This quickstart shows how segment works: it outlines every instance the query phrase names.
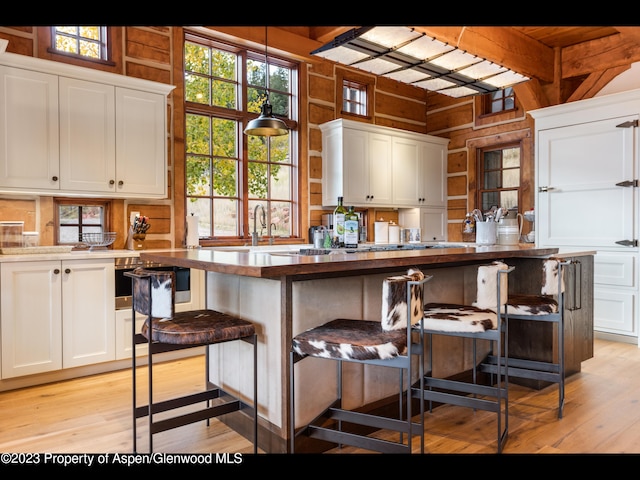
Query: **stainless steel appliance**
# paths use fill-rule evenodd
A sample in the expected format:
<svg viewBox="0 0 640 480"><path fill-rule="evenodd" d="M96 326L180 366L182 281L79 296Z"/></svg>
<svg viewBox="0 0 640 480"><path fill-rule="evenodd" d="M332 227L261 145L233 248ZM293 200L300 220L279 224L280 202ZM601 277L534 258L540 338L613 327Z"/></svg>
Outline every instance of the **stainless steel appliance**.
<svg viewBox="0 0 640 480"><path fill-rule="evenodd" d="M190 269L185 267L180 267L152 262L145 262L136 257L115 258L115 301L117 310L131 308L132 304L132 289L131 278L124 275L125 272L134 270L136 268L141 267L151 270L174 271L176 283L175 303L186 303L191 301L191 292Z"/></svg>

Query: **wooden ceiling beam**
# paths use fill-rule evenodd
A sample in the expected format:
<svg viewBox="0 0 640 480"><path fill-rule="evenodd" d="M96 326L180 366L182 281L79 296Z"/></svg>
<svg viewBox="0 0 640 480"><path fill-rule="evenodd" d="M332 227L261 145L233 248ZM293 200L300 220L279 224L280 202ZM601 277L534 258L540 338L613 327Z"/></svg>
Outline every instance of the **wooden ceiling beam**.
<svg viewBox="0 0 640 480"><path fill-rule="evenodd" d="M571 46L562 49L562 78L568 78L586 75L611 68L627 65L640 61L640 44L626 34L621 33L585 42Z"/></svg>
<svg viewBox="0 0 640 480"><path fill-rule="evenodd" d="M531 78L536 78L543 82L552 82L554 78L554 50L510 27L428 27L422 26L413 28L430 36L498 64Z"/></svg>

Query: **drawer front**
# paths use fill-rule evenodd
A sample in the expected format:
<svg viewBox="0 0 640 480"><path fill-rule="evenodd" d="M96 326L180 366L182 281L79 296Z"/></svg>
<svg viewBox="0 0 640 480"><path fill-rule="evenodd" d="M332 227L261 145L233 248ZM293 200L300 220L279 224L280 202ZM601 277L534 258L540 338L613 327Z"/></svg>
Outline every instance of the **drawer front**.
<svg viewBox="0 0 640 480"><path fill-rule="evenodd" d="M636 255L610 252L598 252L594 258L594 283L597 284L632 287L636 285L635 276Z"/></svg>
<svg viewBox="0 0 640 480"><path fill-rule="evenodd" d="M594 330L625 335L637 336L637 332L635 326L635 303L637 300L637 296L633 291L611 288L595 286L594 291Z"/></svg>

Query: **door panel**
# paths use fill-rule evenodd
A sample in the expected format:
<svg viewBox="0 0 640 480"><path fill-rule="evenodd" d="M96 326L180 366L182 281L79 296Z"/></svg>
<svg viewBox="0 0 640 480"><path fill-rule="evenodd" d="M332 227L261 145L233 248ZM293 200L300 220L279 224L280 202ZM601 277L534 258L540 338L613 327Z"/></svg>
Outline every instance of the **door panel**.
<svg viewBox="0 0 640 480"><path fill-rule="evenodd" d="M632 240L636 238L636 228L634 224L634 187L616 186L620 182L634 180L634 144L635 128L621 128L616 126L626 121L637 120L638 116L615 118L548 130L539 131L538 200L539 218L546 219L537 226L541 246L579 246L617 248L626 248L615 243L622 240Z"/></svg>

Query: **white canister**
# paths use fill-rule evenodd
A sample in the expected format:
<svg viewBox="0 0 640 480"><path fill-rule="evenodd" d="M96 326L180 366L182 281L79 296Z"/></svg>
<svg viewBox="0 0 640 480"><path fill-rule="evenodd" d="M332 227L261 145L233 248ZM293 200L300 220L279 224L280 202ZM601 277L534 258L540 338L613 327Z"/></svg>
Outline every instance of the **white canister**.
<svg viewBox="0 0 640 480"><path fill-rule="evenodd" d="M399 225L395 224L390 224L389 227L389 234L388 239L389 243L394 244L400 243L400 229Z"/></svg>
<svg viewBox="0 0 640 480"><path fill-rule="evenodd" d="M389 223L382 221L376 221L374 227L374 243L389 243Z"/></svg>
<svg viewBox="0 0 640 480"><path fill-rule="evenodd" d="M492 221L487 221L483 222L476 222L476 243L479 245L495 245L497 240L497 223Z"/></svg>
<svg viewBox="0 0 640 480"><path fill-rule="evenodd" d="M503 245L517 245L519 242L522 230L522 215L519 213L517 218L502 218L499 222L497 228L497 236L498 244Z"/></svg>

